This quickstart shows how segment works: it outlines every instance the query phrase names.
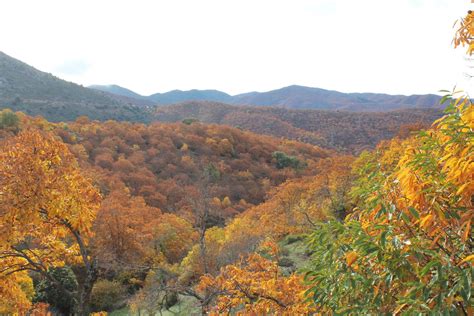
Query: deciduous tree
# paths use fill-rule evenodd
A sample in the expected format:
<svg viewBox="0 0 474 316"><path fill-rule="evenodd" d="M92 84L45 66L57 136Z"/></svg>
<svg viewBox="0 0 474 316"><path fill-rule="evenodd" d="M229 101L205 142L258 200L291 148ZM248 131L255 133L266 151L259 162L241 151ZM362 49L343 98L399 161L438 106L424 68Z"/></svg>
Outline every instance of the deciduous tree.
<svg viewBox="0 0 474 316"><path fill-rule="evenodd" d="M88 245L91 234L91 227L100 202L100 196L89 179L82 176L75 159L64 144L51 135L41 132L32 130L22 132L17 136L7 140L0 147L0 273L2 277L26 271L35 271L48 278L56 285L61 286L48 272L49 268L66 265L64 264L83 266L84 275L80 277L79 291L76 296L78 303L78 314L85 315L87 311L90 292L97 277L96 264L90 256Z"/></svg>

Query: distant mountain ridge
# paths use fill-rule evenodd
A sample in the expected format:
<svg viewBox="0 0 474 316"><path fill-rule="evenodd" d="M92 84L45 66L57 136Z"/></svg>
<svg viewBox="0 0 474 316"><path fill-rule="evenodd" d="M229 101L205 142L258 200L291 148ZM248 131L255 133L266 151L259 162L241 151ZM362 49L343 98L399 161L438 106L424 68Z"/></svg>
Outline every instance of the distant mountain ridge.
<svg viewBox="0 0 474 316"><path fill-rule="evenodd" d="M113 84L109 85L92 85L87 87L89 88L118 95L136 99L143 99L158 105L166 105L188 101L197 100L205 101L228 102L232 102L232 96L224 92L216 90L200 90L196 89L184 91L182 90L174 90L163 93L156 93L149 96L144 96L126 88Z"/></svg>
<svg viewBox="0 0 474 316"><path fill-rule="evenodd" d="M22 111L30 115L41 115L51 121L67 121L74 120L80 116L87 116L92 119L101 120L120 120L148 122L152 119L152 113L155 107L184 102L194 101L205 101L241 105L276 107L292 109L314 109L375 112L417 108L442 107L438 104L440 97L436 95L426 95L396 96L384 94L366 93L345 93L317 88L313 88L295 85L266 92L251 92L233 96L217 90L190 90L186 91L176 90L144 96L133 91L116 85L102 86L98 85L87 88L80 85L62 80L50 74L38 70L12 57L0 52L0 108L10 108L15 111Z"/></svg>
<svg viewBox="0 0 474 316"><path fill-rule="evenodd" d="M198 90L195 89L186 91L178 90L174 90L164 93L157 93L149 96L150 99L156 102L161 105L165 105L177 103L186 101L195 100L215 101L220 102L228 102L232 100L232 97L227 93L216 90Z"/></svg>
<svg viewBox="0 0 474 316"><path fill-rule="evenodd" d="M433 94L423 95L414 95L408 96L371 93L346 93L318 88L305 87L303 86L293 85L279 89L261 93L256 92L243 94L234 96L231 103L242 105L277 106L292 109L311 109L334 110L361 111L389 111L399 109L441 107L439 104L441 97Z"/></svg>
<svg viewBox="0 0 474 316"><path fill-rule="evenodd" d="M178 90L174 90L164 93L158 93L147 96L140 95L128 89L114 85L107 86L91 86L91 88L135 98L145 99L153 102L159 105L167 105L184 102L195 101L211 101L237 105L264 106L282 107L290 109L311 109L357 111L388 111L400 109L419 108L440 108L439 102L441 97L433 94L421 95L393 95L378 93L345 93L317 88L294 85L266 92L252 92L240 94L232 96L224 92L216 90L190 90L186 91Z"/></svg>

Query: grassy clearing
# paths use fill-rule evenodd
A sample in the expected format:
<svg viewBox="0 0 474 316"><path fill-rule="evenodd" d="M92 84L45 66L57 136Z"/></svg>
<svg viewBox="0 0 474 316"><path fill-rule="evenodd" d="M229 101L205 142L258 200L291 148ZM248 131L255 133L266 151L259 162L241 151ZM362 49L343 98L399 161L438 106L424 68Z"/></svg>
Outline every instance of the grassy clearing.
<svg viewBox="0 0 474 316"><path fill-rule="evenodd" d="M197 307L196 301L194 298L186 296L179 296L179 302L168 310L162 312L152 316L179 316L196 315L201 315L200 307ZM151 316L143 310L139 313L132 313L127 307L122 309L114 311L109 313L110 316L139 316L137 315L144 316Z"/></svg>
<svg viewBox="0 0 474 316"><path fill-rule="evenodd" d="M307 268L307 267L310 262L309 257L306 253L307 249L304 240L304 236L296 235L289 235L279 243L282 248L282 252L284 256L288 258L293 262L294 266L294 270L299 270Z"/></svg>

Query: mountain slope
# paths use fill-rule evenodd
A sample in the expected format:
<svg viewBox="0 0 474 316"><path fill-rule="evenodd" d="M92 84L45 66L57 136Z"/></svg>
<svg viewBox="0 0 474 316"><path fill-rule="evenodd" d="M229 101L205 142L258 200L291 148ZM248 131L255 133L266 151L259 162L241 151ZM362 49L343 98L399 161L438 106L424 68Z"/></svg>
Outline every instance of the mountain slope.
<svg viewBox="0 0 474 316"><path fill-rule="evenodd" d="M52 121L74 120L79 116L86 115L93 119L104 120L109 119L139 121L145 120L146 116L141 109L116 98L112 95L86 88L76 84L62 80L50 74L38 70L1 52L0 53L0 107L24 112L31 115L41 115Z"/></svg>
<svg viewBox="0 0 474 316"><path fill-rule="evenodd" d="M92 85L87 87L89 88L110 93L127 97L139 99L145 99L147 98L133 91L123 87L116 85Z"/></svg>
<svg viewBox="0 0 474 316"><path fill-rule="evenodd" d="M128 89L117 85L92 85L87 87L88 88L104 92L111 97L115 99L126 103L131 105L142 106L151 106L155 105L155 102L151 100L147 97L134 92L134 91Z"/></svg>
<svg viewBox="0 0 474 316"><path fill-rule="evenodd" d="M392 138L402 129L408 129L428 125L442 115L442 111L435 109L411 109L386 112L358 112L315 110L294 110L282 108L237 106L213 102L189 102L157 108L154 118L159 121L170 122L180 121L190 117L206 123L224 124L252 131L257 133L297 140L327 148L331 148L354 153L358 153L362 150L373 147L382 140Z"/></svg>

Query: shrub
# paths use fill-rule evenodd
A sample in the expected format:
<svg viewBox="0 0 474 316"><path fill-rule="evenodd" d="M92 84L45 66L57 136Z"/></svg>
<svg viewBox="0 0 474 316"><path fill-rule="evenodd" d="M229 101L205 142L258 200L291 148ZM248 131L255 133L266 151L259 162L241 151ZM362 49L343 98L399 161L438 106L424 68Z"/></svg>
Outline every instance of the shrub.
<svg viewBox="0 0 474 316"><path fill-rule="evenodd" d="M182 120L182 123L188 125L190 125L195 122L197 122L200 120L193 118L186 118Z"/></svg>
<svg viewBox="0 0 474 316"><path fill-rule="evenodd" d="M8 109L4 109L6 110L0 111L0 129L5 129L14 130L14 131L18 130L20 121L18 117L15 113Z"/></svg>
<svg viewBox="0 0 474 316"><path fill-rule="evenodd" d="M49 279L45 278L37 283L35 288L36 294L34 298L34 302L40 302L47 303L61 314L68 315L72 314L74 308L75 302L74 298L58 288L56 284L52 283ZM73 271L68 267L64 267L60 268L51 268L48 272L52 277L60 282L62 286L71 292L75 292L77 289L77 282Z"/></svg>
<svg viewBox="0 0 474 316"><path fill-rule="evenodd" d="M124 286L120 283L116 281L111 281L103 279L96 282L93 288L91 295L91 306L93 311L110 311L117 308L121 307L124 303L126 296L126 290Z"/></svg>
<svg viewBox="0 0 474 316"><path fill-rule="evenodd" d="M283 267L290 267L294 266L294 264L293 260L287 257L281 257L278 262L278 266Z"/></svg>
<svg viewBox="0 0 474 316"><path fill-rule="evenodd" d="M305 163L301 162L297 157L287 155L286 153L278 151L274 151L276 152L273 152L272 156L276 161L276 165L278 169L284 169L282 168L290 167L294 169L301 169L305 167Z"/></svg>

